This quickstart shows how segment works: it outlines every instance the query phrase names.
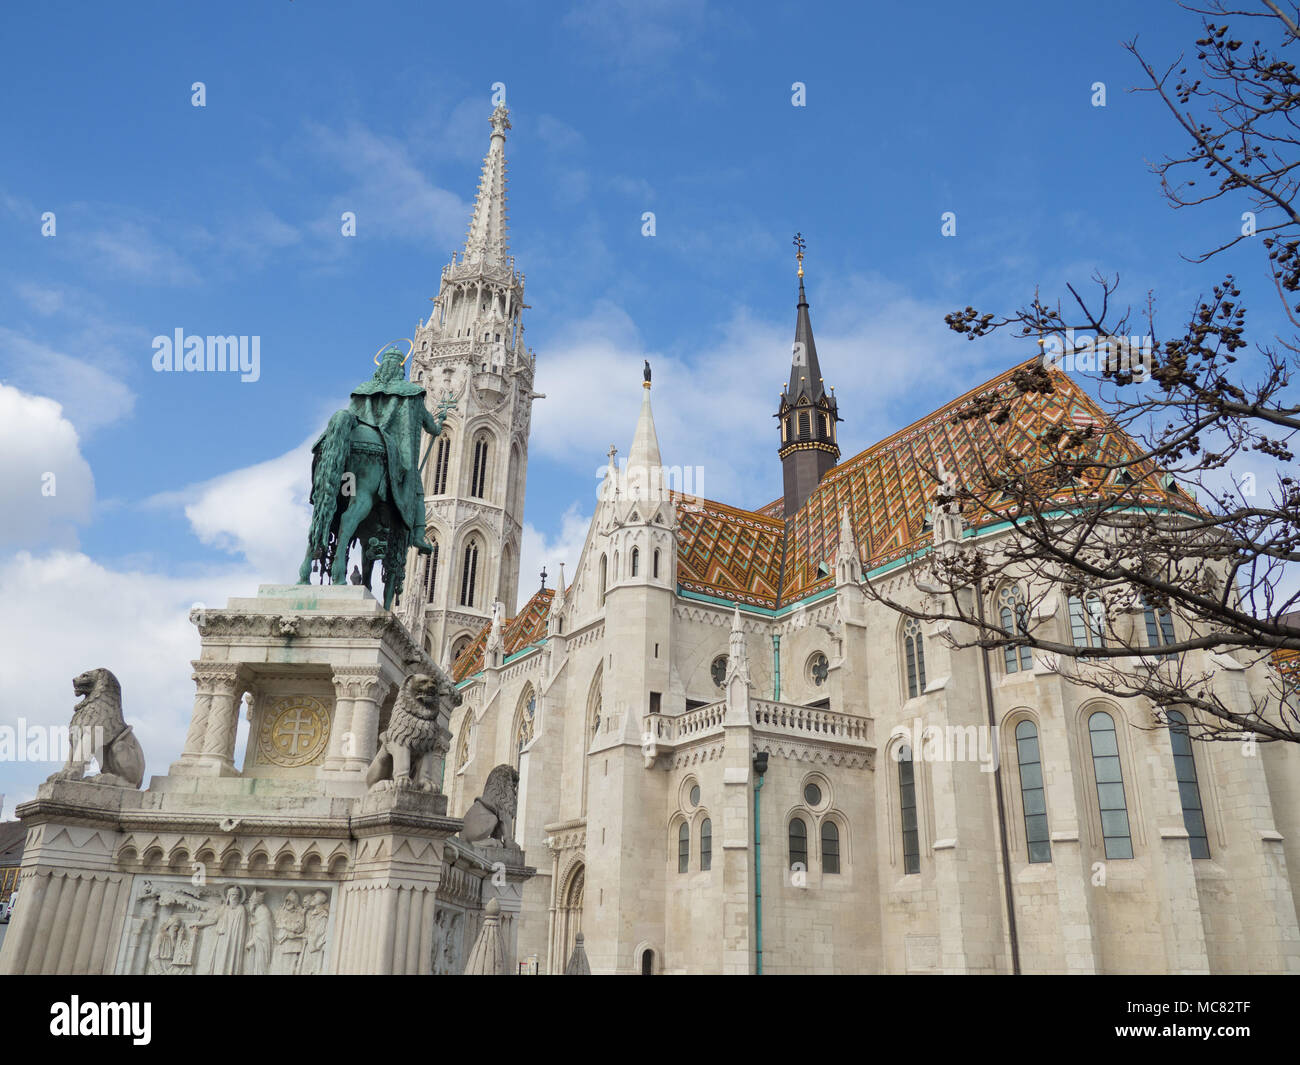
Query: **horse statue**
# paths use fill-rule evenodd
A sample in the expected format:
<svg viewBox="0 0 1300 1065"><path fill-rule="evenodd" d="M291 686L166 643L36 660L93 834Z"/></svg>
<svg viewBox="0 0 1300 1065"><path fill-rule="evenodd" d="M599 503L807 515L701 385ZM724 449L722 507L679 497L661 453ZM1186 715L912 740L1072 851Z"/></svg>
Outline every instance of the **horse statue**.
<svg viewBox="0 0 1300 1065"><path fill-rule="evenodd" d="M455 401L448 395L433 414L427 409L424 388L406 380L403 356L396 347L385 349L374 376L353 390L348 408L337 410L314 445L311 501L313 509L306 554L300 568L298 584L308 584L314 567L333 584L346 583L348 554L354 543L362 545L362 582L371 585L374 562L380 562L386 610L402 591L408 549L412 546L425 555L433 549L425 538L425 506L421 474L433 442L417 465L422 430L436 440Z"/></svg>

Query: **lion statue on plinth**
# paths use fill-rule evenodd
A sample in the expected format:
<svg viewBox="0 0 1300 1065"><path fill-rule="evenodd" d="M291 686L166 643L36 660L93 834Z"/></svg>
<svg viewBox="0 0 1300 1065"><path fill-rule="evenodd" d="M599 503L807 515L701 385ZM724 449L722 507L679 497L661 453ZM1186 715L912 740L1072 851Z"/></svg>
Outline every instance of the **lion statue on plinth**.
<svg viewBox="0 0 1300 1065"><path fill-rule="evenodd" d="M462 839L469 843L483 842L492 845L508 846L514 844L514 828L517 810L517 798L519 775L512 765L504 762L490 771L482 794L464 815L464 826L461 833Z"/></svg>
<svg viewBox="0 0 1300 1065"><path fill-rule="evenodd" d="M97 668L80 673L73 681L74 693L82 697L75 705L69 731L69 756L65 766L49 777L47 781L70 780L133 789L141 788L145 770L144 753L130 726L125 723L121 703L121 686L115 675L107 669ZM90 777L85 776L86 767L92 759L99 764L101 772Z"/></svg>
<svg viewBox="0 0 1300 1065"><path fill-rule="evenodd" d="M404 680L390 714L387 728L379 737L378 749L367 770L366 783L371 791L399 788L436 792L437 785L432 778L429 754L447 750L451 734L439 719L461 703L462 697L446 674L436 668L433 673L413 673Z"/></svg>

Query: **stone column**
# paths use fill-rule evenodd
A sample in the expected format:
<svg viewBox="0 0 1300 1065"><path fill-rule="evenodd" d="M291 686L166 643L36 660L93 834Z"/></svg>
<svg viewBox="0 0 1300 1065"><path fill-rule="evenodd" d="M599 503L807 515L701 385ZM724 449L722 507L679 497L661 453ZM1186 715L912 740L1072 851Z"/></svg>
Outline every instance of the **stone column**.
<svg viewBox="0 0 1300 1065"><path fill-rule="evenodd" d="M196 660L192 662L194 672L191 677L197 686L191 720L181 756L171 767L171 773L183 773L197 764L203 753L212 699L212 679L214 675L211 663Z"/></svg>
<svg viewBox="0 0 1300 1065"><path fill-rule="evenodd" d="M345 668L335 670L332 680L335 691L335 704L327 753L321 768L321 775L333 775L346 771L349 756L355 753L355 743L352 732L355 702L355 686L352 678L348 676Z"/></svg>
<svg viewBox="0 0 1300 1065"><path fill-rule="evenodd" d="M217 775L234 775L236 771L233 762L243 685L238 676L238 667L233 664L214 664L203 667L208 674L208 684L210 689L209 706L202 753L199 764L207 772L216 771Z"/></svg>
<svg viewBox="0 0 1300 1065"><path fill-rule="evenodd" d="M379 667L352 667L335 672L346 675L353 698L350 727L349 753L345 758L344 769L365 772L377 751L379 709L392 687L391 682L384 678Z"/></svg>

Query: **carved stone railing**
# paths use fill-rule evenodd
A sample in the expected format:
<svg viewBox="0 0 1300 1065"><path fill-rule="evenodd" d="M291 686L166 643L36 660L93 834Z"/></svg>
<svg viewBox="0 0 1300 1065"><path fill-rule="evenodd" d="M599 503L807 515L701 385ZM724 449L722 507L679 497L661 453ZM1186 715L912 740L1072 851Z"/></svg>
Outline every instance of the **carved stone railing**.
<svg viewBox="0 0 1300 1065"><path fill-rule="evenodd" d="M756 729L763 732L787 734L810 740L818 740L856 746L874 746L874 723L872 719L821 709L791 704L767 701L753 701L751 707Z"/></svg>
<svg viewBox="0 0 1300 1065"><path fill-rule="evenodd" d="M788 735L812 742L820 741L845 746L874 748L874 723L872 719L833 711L786 703L756 700L749 704L755 730L763 733ZM672 749L722 731L726 709L726 701L717 701L676 716L653 714L644 717L645 729L659 750Z"/></svg>
<svg viewBox="0 0 1300 1065"><path fill-rule="evenodd" d="M719 701L689 711L675 719L677 740L691 739L698 735L722 727L726 706L725 701Z"/></svg>

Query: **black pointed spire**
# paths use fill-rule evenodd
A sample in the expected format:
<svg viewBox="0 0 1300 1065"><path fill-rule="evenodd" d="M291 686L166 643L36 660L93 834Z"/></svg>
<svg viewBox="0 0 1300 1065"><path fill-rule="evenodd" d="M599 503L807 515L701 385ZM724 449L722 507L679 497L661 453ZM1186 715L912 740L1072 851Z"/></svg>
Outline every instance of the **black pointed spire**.
<svg viewBox="0 0 1300 1065"><path fill-rule="evenodd" d="M806 298L802 268L800 265L796 325L791 370L787 393L790 402L794 403L801 392L807 392L809 399L816 403L825 393L810 319L809 306Z"/></svg>
<svg viewBox="0 0 1300 1065"><path fill-rule="evenodd" d="M788 518L798 511L823 477L838 461L839 453L835 423L840 420L833 394L828 395L823 381L814 341L804 283L803 261L806 244L801 234L795 234L794 245L797 249L799 294L790 377L776 416L781 422L781 443L779 452L784 468L784 512Z"/></svg>

